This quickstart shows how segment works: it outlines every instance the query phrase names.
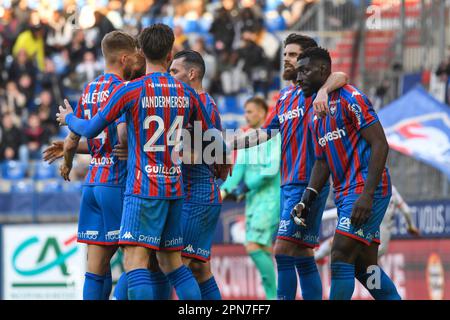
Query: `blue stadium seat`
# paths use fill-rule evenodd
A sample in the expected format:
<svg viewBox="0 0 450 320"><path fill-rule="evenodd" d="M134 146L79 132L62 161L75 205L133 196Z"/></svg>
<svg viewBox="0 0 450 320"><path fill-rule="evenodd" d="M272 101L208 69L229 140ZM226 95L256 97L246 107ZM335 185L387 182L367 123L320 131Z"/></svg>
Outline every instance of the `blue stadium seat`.
<svg viewBox="0 0 450 320"><path fill-rule="evenodd" d="M62 185L63 191L68 192L81 192L83 182L79 181L74 181L70 182L63 182Z"/></svg>
<svg viewBox="0 0 450 320"><path fill-rule="evenodd" d="M23 179L26 175L26 165L19 161L15 161L11 160L9 161L5 161L2 165L2 175L4 179L10 180L14 180Z"/></svg>
<svg viewBox="0 0 450 320"><path fill-rule="evenodd" d="M173 17L169 16L167 16L162 19L162 23L163 23L167 25L172 28L174 27L174 21Z"/></svg>
<svg viewBox="0 0 450 320"><path fill-rule="evenodd" d="M36 161L34 165L34 171L33 178L37 180L42 180L56 178L56 172L57 168L54 164L50 165L47 163L43 161Z"/></svg>
<svg viewBox="0 0 450 320"><path fill-rule="evenodd" d="M269 32L274 32L281 31L286 29L286 25L285 21L283 17L273 12L270 12L275 14L266 15L264 23L265 23L265 26Z"/></svg>
<svg viewBox="0 0 450 320"><path fill-rule="evenodd" d="M200 27L198 23L198 21L194 20L186 20L183 26L183 29L185 33L195 33L200 32Z"/></svg>
<svg viewBox="0 0 450 320"><path fill-rule="evenodd" d="M198 26L199 30L198 32L203 34L205 33L209 33L209 31L213 21L210 19L203 17L198 20Z"/></svg>
<svg viewBox="0 0 450 320"><path fill-rule="evenodd" d="M36 184L36 191L42 193L49 193L62 192L63 190L62 183L60 180L54 179L48 179L46 180L38 181Z"/></svg>
<svg viewBox="0 0 450 320"><path fill-rule="evenodd" d="M279 5L281 4L282 0L266 0L266 4L264 9L267 13L267 11L271 11L276 10Z"/></svg>
<svg viewBox="0 0 450 320"><path fill-rule="evenodd" d="M34 190L34 184L32 180L27 180L29 179L25 180L19 180L12 184L11 187L11 192L20 193L32 193Z"/></svg>

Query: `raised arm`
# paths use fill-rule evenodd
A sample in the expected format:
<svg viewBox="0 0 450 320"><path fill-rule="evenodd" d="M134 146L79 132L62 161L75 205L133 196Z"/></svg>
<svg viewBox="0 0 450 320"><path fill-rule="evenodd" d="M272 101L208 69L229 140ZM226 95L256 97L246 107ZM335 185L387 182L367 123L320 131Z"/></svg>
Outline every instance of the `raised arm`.
<svg viewBox="0 0 450 320"><path fill-rule="evenodd" d="M349 79L346 73L340 72L334 72L329 76L327 80L318 92L314 101L313 106L315 114L320 117L324 117L327 113L329 109L328 106L328 97L329 93L334 91L348 84Z"/></svg>

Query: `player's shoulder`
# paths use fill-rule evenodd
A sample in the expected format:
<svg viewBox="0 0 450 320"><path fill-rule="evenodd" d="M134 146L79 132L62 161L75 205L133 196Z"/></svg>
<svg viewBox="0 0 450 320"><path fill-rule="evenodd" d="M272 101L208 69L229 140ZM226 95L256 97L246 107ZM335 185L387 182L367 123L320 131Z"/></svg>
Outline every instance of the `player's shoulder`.
<svg viewBox="0 0 450 320"><path fill-rule="evenodd" d="M299 93L301 92L301 88L292 84L290 84L290 85L282 89L281 90L279 93L278 101L281 102L287 99L291 94L296 93L296 91L299 91Z"/></svg>
<svg viewBox="0 0 450 320"><path fill-rule="evenodd" d="M339 96L347 101L355 101L359 99L357 98L366 98L366 96L361 90L354 86L350 84L348 84L338 89L337 91L339 94Z"/></svg>

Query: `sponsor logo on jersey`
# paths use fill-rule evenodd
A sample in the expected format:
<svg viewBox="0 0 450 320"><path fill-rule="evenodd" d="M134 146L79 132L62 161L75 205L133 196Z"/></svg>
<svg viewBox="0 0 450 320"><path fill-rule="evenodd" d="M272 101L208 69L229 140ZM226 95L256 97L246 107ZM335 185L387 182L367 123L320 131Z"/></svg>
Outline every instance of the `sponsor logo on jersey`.
<svg viewBox="0 0 450 320"><path fill-rule="evenodd" d="M134 240L134 238L131 233L132 232L125 232L125 233L122 237L122 239L129 240L127 239L131 240Z"/></svg>
<svg viewBox="0 0 450 320"><path fill-rule="evenodd" d="M149 175L155 175L172 176L176 176L181 175L181 166L166 167L162 165L148 165L146 166L145 167L145 172Z"/></svg>
<svg viewBox="0 0 450 320"><path fill-rule="evenodd" d="M195 249L194 251L192 244L187 245L184 249L184 251L188 252L189 253L195 253Z"/></svg>
<svg viewBox="0 0 450 320"><path fill-rule="evenodd" d="M351 224L350 218L346 217L341 217L339 221L338 227L345 230L345 231L349 231Z"/></svg>
<svg viewBox="0 0 450 320"><path fill-rule="evenodd" d="M198 247L196 254L200 256L208 257L210 253L210 251L205 249L199 248Z"/></svg>
<svg viewBox="0 0 450 320"><path fill-rule="evenodd" d="M279 227L279 231L281 231L286 232L289 225L291 221L289 220L280 220Z"/></svg>
<svg viewBox="0 0 450 320"><path fill-rule="evenodd" d="M319 138L318 142L321 147L325 147L325 145L329 142L339 139L346 136L346 133L344 129L339 129L339 128L335 130L330 132L327 132L323 137Z"/></svg>
<svg viewBox="0 0 450 320"><path fill-rule="evenodd" d="M110 231L106 234L105 238L107 239L105 240L119 240L119 238L120 230L113 230L115 231Z"/></svg>
<svg viewBox="0 0 450 320"><path fill-rule="evenodd" d="M348 106L349 110L354 113L357 120L359 126L361 123L361 118L362 112L361 107L357 104L353 104Z"/></svg>
<svg viewBox="0 0 450 320"><path fill-rule="evenodd" d="M114 163L113 159L109 157L102 157L100 158L92 158L90 164L95 166L108 165L113 165Z"/></svg>
<svg viewBox="0 0 450 320"><path fill-rule="evenodd" d="M304 115L304 106L298 106L298 107L292 110L290 110L280 115L279 116L279 120L280 124L281 124L286 121L289 120L296 118L303 117Z"/></svg>
<svg viewBox="0 0 450 320"><path fill-rule="evenodd" d="M83 232L78 232L78 238L81 239L93 240L97 240L99 232L97 231L87 231Z"/></svg>
<svg viewBox="0 0 450 320"><path fill-rule="evenodd" d="M167 247L182 246L183 244L183 238L181 237L177 237L179 238L175 238L168 240L165 241L164 246Z"/></svg>
<svg viewBox="0 0 450 320"><path fill-rule="evenodd" d="M160 243L161 237L157 237L148 235L139 235L138 241L141 242L152 243L150 244L159 245Z"/></svg>
<svg viewBox="0 0 450 320"><path fill-rule="evenodd" d="M361 229L359 229L359 230L355 232L355 234L363 238L365 237L364 234L363 230Z"/></svg>

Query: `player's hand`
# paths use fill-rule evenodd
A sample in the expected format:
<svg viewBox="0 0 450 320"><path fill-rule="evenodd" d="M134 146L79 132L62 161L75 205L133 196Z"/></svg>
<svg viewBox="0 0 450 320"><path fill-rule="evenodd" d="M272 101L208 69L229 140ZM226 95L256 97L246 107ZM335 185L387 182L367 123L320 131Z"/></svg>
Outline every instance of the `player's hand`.
<svg viewBox="0 0 450 320"><path fill-rule="evenodd" d="M67 165L66 163L62 163L60 167L60 172L61 178L62 176L65 181L70 181L70 177L69 177L72 167Z"/></svg>
<svg viewBox="0 0 450 320"><path fill-rule="evenodd" d="M118 143L120 144L115 145L113 150L113 154L119 158L119 160L127 160L128 158L128 150L127 145Z"/></svg>
<svg viewBox="0 0 450 320"><path fill-rule="evenodd" d="M57 140L59 141L54 141L51 146L47 147L43 152L43 160L48 162L50 164L59 159L63 157L63 155L64 141Z"/></svg>
<svg viewBox="0 0 450 320"><path fill-rule="evenodd" d="M232 165L230 164L214 164L214 174L217 179L223 179L221 180L225 181L229 174L231 177L232 169Z"/></svg>
<svg viewBox="0 0 450 320"><path fill-rule="evenodd" d="M313 102L313 107L315 115L316 115L320 118L325 117L328 112L329 109L328 104L328 95L326 91L322 89L317 92L317 93L316 97Z"/></svg>
<svg viewBox="0 0 450 320"><path fill-rule="evenodd" d="M362 225L367 222L372 213L373 197L363 192L355 202L352 209L351 222L351 224L357 227Z"/></svg>
<svg viewBox="0 0 450 320"><path fill-rule="evenodd" d="M302 202L300 202L293 208L290 214L296 224L300 226L306 227L306 217L308 209L306 208L304 203Z"/></svg>
<svg viewBox="0 0 450 320"><path fill-rule="evenodd" d="M56 119L59 123L60 127L61 126L67 125L66 118L69 114L73 113L73 110L70 104L67 99L64 99L64 103L65 107L61 106L59 106L59 113L56 114Z"/></svg>
<svg viewBox="0 0 450 320"><path fill-rule="evenodd" d="M420 232L416 227L412 226L409 226L407 230L409 234L414 235L412 236L418 237L420 236Z"/></svg>

